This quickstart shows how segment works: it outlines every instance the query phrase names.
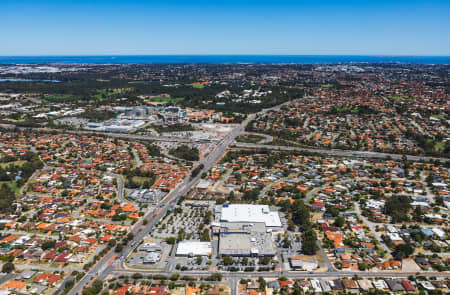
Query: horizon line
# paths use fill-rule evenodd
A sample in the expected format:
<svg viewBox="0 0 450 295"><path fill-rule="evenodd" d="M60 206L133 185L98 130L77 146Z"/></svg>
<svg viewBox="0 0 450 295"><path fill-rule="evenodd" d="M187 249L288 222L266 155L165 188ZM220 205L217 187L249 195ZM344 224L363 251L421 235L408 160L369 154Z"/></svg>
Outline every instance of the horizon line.
<svg viewBox="0 0 450 295"><path fill-rule="evenodd" d="M170 54L172 53L164 54L153 54L148 54L35 54L13 55L1 55L0 53L0 58L4 58L25 57L103 57L126 56L350 56L373 57L450 57L450 54L446 55L434 54L257 54L259 53L251 54L224 54L226 53L208 54L195 53L193 54Z"/></svg>

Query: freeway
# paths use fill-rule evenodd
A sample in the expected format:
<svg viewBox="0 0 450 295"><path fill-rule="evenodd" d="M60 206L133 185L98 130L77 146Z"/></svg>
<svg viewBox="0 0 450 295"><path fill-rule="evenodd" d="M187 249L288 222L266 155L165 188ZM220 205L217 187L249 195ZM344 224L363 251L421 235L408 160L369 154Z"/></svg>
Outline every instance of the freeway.
<svg viewBox="0 0 450 295"><path fill-rule="evenodd" d="M170 142L187 143L191 143L195 141L190 138L171 137L165 136L140 135L124 133L110 132L103 132L84 130L75 130L61 129L41 127L18 127L12 124L0 124L0 127L7 129L18 129L22 131L32 131L48 133L54 132L59 133L79 134L84 135L90 135L92 134L109 137L129 139L142 140L161 141Z"/></svg>
<svg viewBox="0 0 450 295"><path fill-rule="evenodd" d="M268 145L248 143L241 143L237 142L233 144L233 147L239 148L254 149L264 149L282 151L294 151L316 153L325 154L333 156L353 157L366 158L379 158L384 159L389 157L395 160L401 160L404 155L400 154L384 153L380 152L360 151L349 150L331 149L322 149L314 148L298 147L286 146ZM449 158L443 158L424 156L418 156L406 155L408 160L419 161L433 161L438 160L442 162L445 162L450 160Z"/></svg>

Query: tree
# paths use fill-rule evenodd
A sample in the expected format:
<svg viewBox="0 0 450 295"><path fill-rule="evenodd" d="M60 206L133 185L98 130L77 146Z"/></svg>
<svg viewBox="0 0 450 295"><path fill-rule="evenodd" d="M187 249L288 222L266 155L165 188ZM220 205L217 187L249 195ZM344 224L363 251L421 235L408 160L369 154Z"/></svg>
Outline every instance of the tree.
<svg viewBox="0 0 450 295"><path fill-rule="evenodd" d="M201 241L210 241L210 238L209 229L205 228L200 238Z"/></svg>
<svg viewBox="0 0 450 295"><path fill-rule="evenodd" d="M6 262L2 267L2 272L5 273L10 273L14 271L15 269L15 267L13 263L11 262Z"/></svg>
<svg viewBox="0 0 450 295"><path fill-rule="evenodd" d="M209 276L205 278L205 280L210 281L221 281L223 276L221 275L223 274L218 273L214 273Z"/></svg>
<svg viewBox="0 0 450 295"><path fill-rule="evenodd" d="M289 235L285 235L284 239L283 240L283 248L289 248L291 246L291 242L288 236Z"/></svg>
<svg viewBox="0 0 450 295"><path fill-rule="evenodd" d="M336 218L334 224L337 227L341 228L345 223L345 218L341 216L340 216Z"/></svg>
<svg viewBox="0 0 450 295"><path fill-rule="evenodd" d="M315 255L318 249L317 240L317 236L314 230L312 229L308 229L303 233L303 237L302 250L306 255Z"/></svg>
<svg viewBox="0 0 450 295"><path fill-rule="evenodd" d="M179 276L181 276L177 273L173 273L170 277L170 280L174 281L178 280Z"/></svg>
<svg viewBox="0 0 450 295"><path fill-rule="evenodd" d="M393 223L397 223L409 220L408 215L409 210L410 212L411 206L411 200L408 196L402 195L394 195L387 200L385 204L385 213L392 217L392 221Z"/></svg>
<svg viewBox="0 0 450 295"><path fill-rule="evenodd" d="M134 273L132 276L133 279L137 280L138 279L142 279L143 277L144 276L140 273Z"/></svg>
<svg viewBox="0 0 450 295"><path fill-rule="evenodd" d="M242 264L244 265L248 265L248 259L249 258L245 257L242 259Z"/></svg>
<svg viewBox="0 0 450 295"><path fill-rule="evenodd" d="M203 260L201 256L198 256L196 259L196 263L199 265L201 265Z"/></svg>
<svg viewBox="0 0 450 295"><path fill-rule="evenodd" d="M108 244L108 248L110 248L110 249L116 245L116 240L115 239L111 239L108 243L107 246Z"/></svg>
<svg viewBox="0 0 450 295"><path fill-rule="evenodd" d="M123 249L123 248L122 244L117 244L115 250L116 253L118 253L122 251Z"/></svg>
<svg viewBox="0 0 450 295"><path fill-rule="evenodd" d="M292 208L293 214L293 221L303 226L311 224L310 223L310 210L308 206L306 206L302 200L296 200L293 204Z"/></svg>
<svg viewBox="0 0 450 295"><path fill-rule="evenodd" d="M264 256L264 257L260 259L260 263L264 265L268 265L270 263L271 259L270 257L266 256Z"/></svg>
<svg viewBox="0 0 450 295"><path fill-rule="evenodd" d="M92 284L90 287L83 289L83 295L93 295L100 294L100 293L103 288L103 282L100 280L96 279Z"/></svg>
<svg viewBox="0 0 450 295"><path fill-rule="evenodd" d="M413 254L414 252L414 248L409 244L400 244L395 247L395 251L394 251L396 260L397 259L401 259L406 258Z"/></svg>
<svg viewBox="0 0 450 295"><path fill-rule="evenodd" d="M229 266L227 265L232 265L234 262L231 256L225 256L223 259L223 261L224 265Z"/></svg>
<svg viewBox="0 0 450 295"><path fill-rule="evenodd" d="M260 190L258 189L254 189L252 190L246 190L243 195L242 199L249 201L257 201L259 197Z"/></svg>
<svg viewBox="0 0 450 295"><path fill-rule="evenodd" d="M259 285L259 291L264 292L266 291L266 282L264 278L263 277L259 277L258 279Z"/></svg>
<svg viewBox="0 0 450 295"><path fill-rule="evenodd" d="M169 149L169 154L182 159L189 161L198 161L199 159L199 151L196 147L191 148L186 145L182 145L178 147L170 150Z"/></svg>
<svg viewBox="0 0 450 295"><path fill-rule="evenodd" d="M0 191L0 212L5 213L11 212L15 209L14 208L13 204L15 200L15 195L14 193L6 183L5 183L1 186Z"/></svg>
<svg viewBox="0 0 450 295"><path fill-rule="evenodd" d="M174 237L169 237L165 239L165 240L167 244L174 245L176 241L176 238Z"/></svg>
<svg viewBox="0 0 450 295"><path fill-rule="evenodd" d="M295 224L290 218L288 221L288 230L291 231L295 231L296 227L295 228Z"/></svg>
<svg viewBox="0 0 450 295"><path fill-rule="evenodd" d="M126 239L128 240L126 241L130 241L134 238L134 234L130 232L129 234L128 232Z"/></svg>
<svg viewBox="0 0 450 295"><path fill-rule="evenodd" d="M56 242L54 240L50 240L45 242L41 245L42 250L46 250L50 249L55 248Z"/></svg>

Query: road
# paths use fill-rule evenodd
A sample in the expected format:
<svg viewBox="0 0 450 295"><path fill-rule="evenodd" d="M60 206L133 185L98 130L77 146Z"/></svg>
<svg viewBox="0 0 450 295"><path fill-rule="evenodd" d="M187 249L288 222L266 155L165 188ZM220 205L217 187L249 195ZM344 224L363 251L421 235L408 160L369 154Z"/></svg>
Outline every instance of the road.
<svg viewBox="0 0 450 295"><path fill-rule="evenodd" d="M425 171L422 171L420 174L421 183L425 188L426 195L425 195L430 204L433 204L434 202L434 195L431 191L428 185L427 184L425 175Z"/></svg>
<svg viewBox="0 0 450 295"><path fill-rule="evenodd" d="M187 194L192 187L200 180L202 173L211 169L221 158L225 153L227 148L235 139L240 133L244 131L245 127L255 116L255 114L249 116L237 127L230 132L225 138L221 140L213 151L206 157L199 161L198 165L203 164L203 169L194 178L186 177L184 181L168 194L160 203L160 209L157 209L158 214L156 216L154 211L147 213L144 218L141 218L130 231L134 234L134 238L122 251L119 257L125 258L135 249L131 245L136 246L152 229L167 212L170 209L174 206L181 196ZM115 269L114 256L115 254L113 250L106 254L103 258L99 260L73 288L69 293L69 295L81 294L82 290L88 283L97 278L103 281ZM141 230L144 219L150 220L143 230Z"/></svg>
<svg viewBox="0 0 450 295"><path fill-rule="evenodd" d="M274 186L278 185L283 182L287 180L289 178L287 177L283 177L273 182L266 186L260 191L259 196L261 198L265 197L266 193Z"/></svg>
<svg viewBox="0 0 450 295"><path fill-rule="evenodd" d="M116 179L117 183L117 198L118 198L120 202L131 203L131 202L125 199L124 194L124 184L123 177L120 175L113 173L108 173L107 175Z"/></svg>
<svg viewBox="0 0 450 295"><path fill-rule="evenodd" d="M222 157L225 153L227 148L233 143L236 147L245 148L263 148L276 150L297 151L304 151L315 152L339 156L354 156L372 158L384 158L390 156L394 159L401 159L402 155L368 152L359 152L339 150L327 150L277 146L256 144L235 143L235 138L244 131L248 123L254 119L257 114L251 114L240 125L232 130L228 135L218 142L216 148L206 157L200 160L198 165L203 164L203 169L193 178L187 177L162 200L159 207L152 211L147 213L144 217L140 219L130 231L135 236L119 255L112 250L99 260L74 287L69 293L69 295L81 294L83 288L95 279L105 280L105 278L112 274L133 274L136 270L127 270L123 268L123 262L144 237L148 235L156 224L166 215L167 211L171 209L181 197L188 193L191 188L200 180L202 173L211 169ZM240 278L257 277L261 276L266 277L277 277L281 275L293 278L326 277L346 277L356 275L364 277L376 277L381 275L391 277L405 277L409 275L416 275L416 273L384 272L336 272L330 266L327 272L315 272L314 274L297 272L280 272L232 273L223 273L224 277L228 280L231 285L232 294L235 295L237 282ZM181 139L135 135L130 134L100 133L102 135L132 139L138 139L172 141L181 141ZM209 272L191 272L177 272L183 275L204 276L209 275ZM154 273L171 275L172 271L161 271L139 270L140 273ZM449 273L428 273L424 272L420 275L428 276L447 277ZM262 110L259 114L278 109L291 102L287 102L269 109ZM412 160L428 160L437 158L407 156ZM83 131L70 131L70 133L83 133L90 134L93 132ZM143 227L143 220L148 220L147 226ZM115 268L119 265L119 269Z"/></svg>
<svg viewBox="0 0 450 295"><path fill-rule="evenodd" d="M317 245L322 256L324 260L324 263L327 268L327 272L332 272L336 270L330 261L328 257L326 252L323 247L322 244L318 238L317 241Z"/></svg>
<svg viewBox="0 0 450 295"><path fill-rule="evenodd" d="M242 279L254 279L259 277L275 279L284 276L293 279L327 278L331 279L342 278L347 278L356 276L364 278L375 278L379 277L392 278L406 278L410 276L417 276L419 273L415 272L394 272L390 271L370 272L353 271L349 272L339 271L309 272L296 272L292 271L278 272L275 271L271 272L219 272L222 274L223 278L221 283L229 286L231 291L231 295L237 295L238 282ZM161 274L169 277L173 273L177 273L181 276L193 276L201 279L203 277L209 276L211 273L207 271L199 272L187 271L189 272L173 271L142 271L138 271L144 275L157 274ZM425 277L448 278L449 274L446 272L420 272L420 277L421 276ZM132 270L116 270L113 272L116 276L125 275L131 276L135 271Z"/></svg>
<svg viewBox="0 0 450 295"><path fill-rule="evenodd" d="M21 127L17 127L11 124L1 124L0 127L12 129L17 128L22 131L33 131L49 133L52 132L74 134L89 135L93 134L102 136L119 138L130 139L142 140L161 141L170 142L187 143L191 143L195 141L195 140L188 138L173 137L163 136L141 135L131 134L126 133L106 132L100 132L85 130L69 130L65 129L45 128L35 128L31 127L29 128Z"/></svg>
<svg viewBox="0 0 450 295"><path fill-rule="evenodd" d="M40 169L35 171L34 172L28 179L24 186L23 185L19 192L19 193L21 196L28 191L28 187L41 172L42 170Z"/></svg>
<svg viewBox="0 0 450 295"><path fill-rule="evenodd" d="M401 160L403 156L402 154L396 154L376 152L362 151L343 150L335 149L322 149L310 148L298 147L284 146L268 145L236 142L232 145L237 148L258 149L265 149L281 151L294 151L315 153L319 153L334 156L352 157L367 158L379 158L384 159L390 157L395 160ZM407 160L419 161L423 161L438 160L442 162L445 162L450 160L449 158L441 158L425 156L417 156L407 155Z"/></svg>
<svg viewBox="0 0 450 295"><path fill-rule="evenodd" d="M376 226L363 215L360 208L359 202L355 202L355 210L358 215L363 221L363 223L367 225L370 231L374 237L380 244L383 248L387 255L390 255L391 251L385 243L381 237L377 232L376 230Z"/></svg>
<svg viewBox="0 0 450 295"><path fill-rule="evenodd" d="M10 273L6 274L0 278L0 285L10 280L10 279L14 277L14 273Z"/></svg>
<svg viewBox="0 0 450 295"><path fill-rule="evenodd" d="M136 163L136 167L138 168L142 166L143 164L142 160L140 158L136 150L133 147L132 152Z"/></svg>
<svg viewBox="0 0 450 295"><path fill-rule="evenodd" d="M259 277L270 278L277 278L281 276L285 276L292 279L317 277L318 278L328 277L333 278L339 278L357 276L370 278L377 277L397 277L404 278L410 276L415 276L419 273L415 272L385 271L374 272L376 271L330 271L315 272L297 271L290 271L278 272L272 271L270 272L215 272L222 274L223 278L229 279L230 278L255 278ZM139 272L144 275L155 274L160 274L168 276L174 273L178 273L181 276L208 276L212 273L208 271L171 271L149 270L141 270ZM442 277L447 278L450 274L447 272L433 272L421 271L418 275L428 277ZM133 270L114 270L113 273L117 275L131 275L137 271Z"/></svg>
<svg viewBox="0 0 450 295"><path fill-rule="evenodd" d="M391 251L386 245L379 234L378 235L375 229L375 225L362 215L359 204L358 202L355 202L355 211L358 215L369 228L372 234L379 242L388 255ZM348 181L355 181L368 180L368 178L348 178L330 183L326 183L320 186L315 188L306 194L305 203L308 203L309 200L319 192L327 188L328 187L347 182Z"/></svg>
<svg viewBox="0 0 450 295"><path fill-rule="evenodd" d="M53 295L57 295L63 292L67 283L70 281L75 279L75 277L73 276L68 276L63 282L60 286L54 293Z"/></svg>
<svg viewBox="0 0 450 295"><path fill-rule="evenodd" d="M241 135L252 135L256 136L263 137L258 143L259 144L265 144L269 143L273 141L273 137L270 135L263 133L250 132L246 132Z"/></svg>

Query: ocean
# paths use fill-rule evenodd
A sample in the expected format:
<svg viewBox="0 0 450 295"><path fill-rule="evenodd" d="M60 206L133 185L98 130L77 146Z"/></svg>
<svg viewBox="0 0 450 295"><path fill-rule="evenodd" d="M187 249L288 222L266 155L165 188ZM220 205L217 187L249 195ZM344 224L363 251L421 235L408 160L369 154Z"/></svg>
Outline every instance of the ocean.
<svg viewBox="0 0 450 295"><path fill-rule="evenodd" d="M40 63L84 63L107 64L119 64L132 63L136 64L151 63L210 63L214 64L239 63L258 63L269 64L274 63L278 64L283 63L380 63L397 63L420 64L450 64L450 56L379 56L347 55L115 55L117 56L110 55L106 56L0 56L0 63L22 64L27 63L33 64Z"/></svg>

